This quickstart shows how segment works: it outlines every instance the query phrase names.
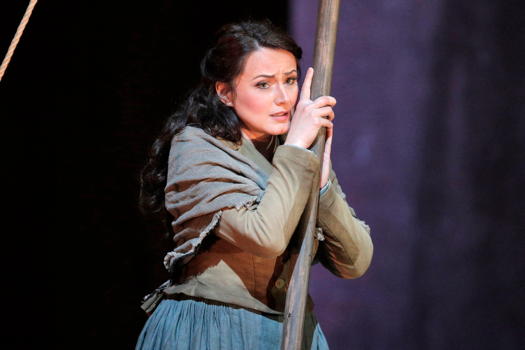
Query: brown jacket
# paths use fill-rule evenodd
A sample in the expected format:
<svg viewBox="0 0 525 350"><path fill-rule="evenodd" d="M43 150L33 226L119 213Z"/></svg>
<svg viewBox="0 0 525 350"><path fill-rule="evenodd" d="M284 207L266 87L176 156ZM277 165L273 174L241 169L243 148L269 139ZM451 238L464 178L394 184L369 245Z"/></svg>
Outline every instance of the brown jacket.
<svg viewBox="0 0 525 350"><path fill-rule="evenodd" d="M169 296L184 295L230 304L270 314L281 314L284 308L286 292L293 269L293 259L297 246L292 237L307 200L314 173L319 171L319 161L313 153L305 149L287 145L278 146L271 163L256 149L250 140L243 138L241 145L223 141L227 146L239 152L256 163L267 178L268 183L261 201L253 206L224 210L221 219L196 256L187 263L177 275L177 283L165 289L164 293ZM314 245L316 259L337 276L344 278L356 278L364 274L370 264L373 249L368 226L356 217L353 209L349 207L335 175L332 170L329 186L320 197L318 223L322 231Z"/></svg>

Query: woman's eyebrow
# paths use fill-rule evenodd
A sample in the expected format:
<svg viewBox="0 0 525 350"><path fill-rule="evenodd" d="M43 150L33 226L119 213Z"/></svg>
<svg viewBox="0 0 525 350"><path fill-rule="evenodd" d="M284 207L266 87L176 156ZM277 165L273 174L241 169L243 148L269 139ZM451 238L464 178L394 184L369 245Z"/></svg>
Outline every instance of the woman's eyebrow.
<svg viewBox="0 0 525 350"><path fill-rule="evenodd" d="M260 74L262 75L259 75L253 78L252 80L254 80L261 77L268 78L273 78L276 76L274 75ZM288 72L285 72L284 75L289 75L295 72L296 74L297 70L295 69L292 70Z"/></svg>

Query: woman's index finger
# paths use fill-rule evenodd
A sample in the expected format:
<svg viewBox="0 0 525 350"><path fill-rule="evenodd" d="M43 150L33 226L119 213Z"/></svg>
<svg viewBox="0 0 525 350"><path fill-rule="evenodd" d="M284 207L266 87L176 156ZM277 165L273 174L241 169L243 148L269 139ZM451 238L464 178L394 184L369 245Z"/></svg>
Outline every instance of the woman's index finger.
<svg viewBox="0 0 525 350"><path fill-rule="evenodd" d="M303 100L310 100L311 90L311 85L313 77L313 73L314 71L312 67L309 67L306 74L301 90L301 94L300 99Z"/></svg>

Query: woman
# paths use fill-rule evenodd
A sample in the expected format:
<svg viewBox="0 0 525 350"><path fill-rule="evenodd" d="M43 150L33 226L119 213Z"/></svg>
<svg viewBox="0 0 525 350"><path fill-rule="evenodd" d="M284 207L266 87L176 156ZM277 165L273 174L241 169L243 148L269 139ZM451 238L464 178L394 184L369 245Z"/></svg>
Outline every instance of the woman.
<svg viewBox="0 0 525 350"><path fill-rule="evenodd" d="M168 122L160 137L154 143L149 161L143 172L141 198L143 207L155 213L167 213L170 230L174 233L175 249L167 254L164 262L172 278L146 299L143 308L152 313L139 338L136 349L279 349L286 292L298 251L293 235L308 198L314 175L321 170L318 234L315 244L316 260L342 279L360 277L370 265L372 249L368 226L358 219L347 204L330 164L330 157L335 99L329 95L310 100L310 89L313 73L311 67L307 72L300 95L298 86L300 49L290 37L267 22L244 22L225 26L219 31L216 45L209 49L201 63L201 83ZM326 340L314 317L309 299L303 343L303 349L327 349ZM321 127L328 129L322 172L316 156L308 150Z"/></svg>

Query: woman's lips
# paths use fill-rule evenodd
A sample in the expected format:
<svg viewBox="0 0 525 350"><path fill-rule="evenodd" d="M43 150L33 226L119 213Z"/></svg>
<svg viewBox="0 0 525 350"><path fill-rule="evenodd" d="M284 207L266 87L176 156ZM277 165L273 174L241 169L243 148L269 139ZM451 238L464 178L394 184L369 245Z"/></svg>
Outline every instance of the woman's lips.
<svg viewBox="0 0 525 350"><path fill-rule="evenodd" d="M285 121L289 119L289 112L279 112L281 113L276 113L271 115L272 119L279 121Z"/></svg>

